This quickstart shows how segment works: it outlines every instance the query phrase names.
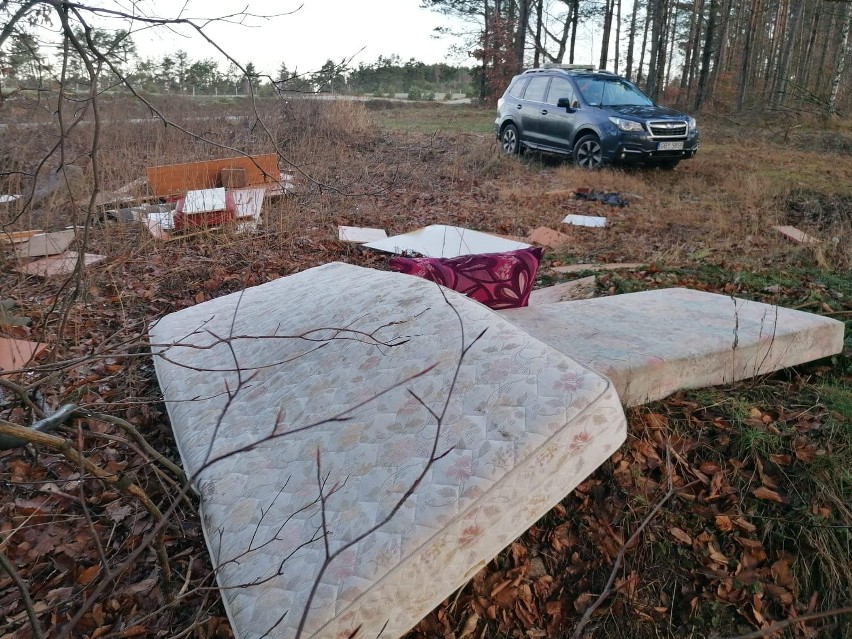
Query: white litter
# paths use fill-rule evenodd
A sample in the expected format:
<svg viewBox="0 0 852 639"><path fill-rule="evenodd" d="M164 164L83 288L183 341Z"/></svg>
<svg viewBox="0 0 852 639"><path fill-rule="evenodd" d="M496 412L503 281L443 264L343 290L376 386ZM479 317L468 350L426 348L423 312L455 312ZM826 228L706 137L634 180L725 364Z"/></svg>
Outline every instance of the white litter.
<svg viewBox="0 0 852 639"><path fill-rule="evenodd" d="M183 214L191 214L221 211L226 209L226 193L225 188L216 188L214 189L207 189L190 191L186 193L183 209Z"/></svg>
<svg viewBox="0 0 852 639"><path fill-rule="evenodd" d="M382 229L362 227L344 226L338 226L338 234L339 240L344 242L363 243L371 242L381 240L388 237L386 231Z"/></svg>
<svg viewBox="0 0 852 639"><path fill-rule="evenodd" d="M418 230L365 244L368 247L380 251L398 254L413 252L428 257L456 257L464 255L504 252L529 248L530 244L505 239L488 234L464 228L444 225L431 225Z"/></svg>
<svg viewBox="0 0 852 639"><path fill-rule="evenodd" d="M605 217L568 214L562 221L567 224L571 225L587 227L605 227L607 223L607 218Z"/></svg>

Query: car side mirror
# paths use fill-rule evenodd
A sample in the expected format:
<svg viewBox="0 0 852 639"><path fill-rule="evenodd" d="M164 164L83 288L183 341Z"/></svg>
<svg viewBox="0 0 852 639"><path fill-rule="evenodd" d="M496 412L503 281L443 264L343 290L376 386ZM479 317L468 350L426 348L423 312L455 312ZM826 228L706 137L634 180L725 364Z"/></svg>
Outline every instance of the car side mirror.
<svg viewBox="0 0 852 639"><path fill-rule="evenodd" d="M565 108L567 112L571 113L575 111L578 105L576 100L572 102L570 98L563 97L558 99L557 104L557 108Z"/></svg>

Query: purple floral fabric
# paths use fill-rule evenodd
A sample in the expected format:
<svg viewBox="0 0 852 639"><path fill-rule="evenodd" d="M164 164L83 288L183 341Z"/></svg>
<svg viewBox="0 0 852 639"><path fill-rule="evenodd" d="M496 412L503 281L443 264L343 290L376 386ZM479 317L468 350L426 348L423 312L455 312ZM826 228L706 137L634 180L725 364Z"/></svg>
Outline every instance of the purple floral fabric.
<svg viewBox="0 0 852 639"><path fill-rule="evenodd" d="M390 259L389 267L394 270L423 278L464 294L493 309L527 307L530 294L533 288L544 249L537 247L532 247L509 252L467 255L451 258L418 258L396 257Z"/></svg>

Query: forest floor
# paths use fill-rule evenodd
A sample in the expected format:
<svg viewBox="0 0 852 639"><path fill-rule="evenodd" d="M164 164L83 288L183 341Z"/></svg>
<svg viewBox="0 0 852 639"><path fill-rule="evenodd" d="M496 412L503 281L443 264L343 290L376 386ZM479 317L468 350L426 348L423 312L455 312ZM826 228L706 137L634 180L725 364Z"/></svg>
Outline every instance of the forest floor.
<svg viewBox="0 0 852 639"><path fill-rule="evenodd" d="M265 205L262 231L253 235L206 234L162 244L136 226L113 224L92 229L86 250L108 256L79 280L43 279L15 273L11 259L0 255L0 291L33 326L2 328L7 336L46 342L50 352L29 371L1 379L0 420L26 425L35 418L32 398L53 407L72 402L101 415L71 420L55 434L72 449L37 445L0 451L0 550L15 571L0 571L0 638L34 637L29 612L52 638L79 612L71 637L230 637L192 498L174 505L162 544L169 558L172 579L166 580L151 548L124 566L155 525L155 516L126 491L128 480L141 488L163 512L172 506L179 477L104 415L127 421L166 458L179 462L145 339L148 323L170 312L333 260L386 269L387 257L337 240L337 225L380 227L395 235L437 222L519 237L541 225L570 234L570 244L544 254L540 285L587 275L556 276L549 267L573 263L635 262L647 267L596 275L596 296L682 285L829 315L846 322L846 348L842 355L733 385L685 392L628 411L629 441L602 467L409 633L409 638L566 637L602 591L624 546L672 485L679 487L625 551L611 592L583 631L589 637L701 637L742 634L812 614L776 636L852 637L852 615L818 616L852 603L852 129L841 123L699 117L702 139L699 155L670 172L635 169L579 170L564 161L534 154L505 158L496 147L491 109L433 104L308 102L260 105L266 128L260 126L244 104L224 101L197 112L172 102L162 105L183 114L176 120L219 146L187 140L175 127L105 124L98 151L104 188L114 189L145 175L145 166L234 155L228 148L254 153L271 152L271 135L295 170L296 193ZM4 104L0 120L10 126L0 144L0 163L10 174L30 166L56 143L51 129L14 129L21 116ZM56 196L7 228L62 227L81 213L65 196ZM573 198L575 188L625 193L631 205L621 209ZM79 127L67 139L66 157L82 163L89 152L86 127ZM607 216L607 228L566 227L560 221L568 212ZM799 246L772 230L775 224L792 224L822 241ZM80 475L80 453L122 484ZM1 182L5 193L27 186L12 174ZM117 100L104 113L136 117ZM14 207L0 213L12 221Z"/></svg>

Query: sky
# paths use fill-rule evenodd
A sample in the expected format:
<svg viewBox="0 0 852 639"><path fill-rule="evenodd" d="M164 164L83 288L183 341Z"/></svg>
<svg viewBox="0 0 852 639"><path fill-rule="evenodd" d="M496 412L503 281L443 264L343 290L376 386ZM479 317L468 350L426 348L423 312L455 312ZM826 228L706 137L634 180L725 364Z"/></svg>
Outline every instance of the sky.
<svg viewBox="0 0 852 639"><path fill-rule="evenodd" d="M474 64L470 58L449 52L453 45L463 45L462 39L446 36L433 38L435 27L448 27L459 31L466 26L420 6L421 0L185 0L185 16L198 18L221 16L241 10L247 5L249 12L260 15L278 15L267 19L247 17L245 25L213 23L206 30L228 53L243 64L251 61L261 73L275 74L283 61L291 71L305 72L318 70L329 58L336 63L351 59L351 66L356 67L361 62L372 63L380 56L399 55L403 61L413 58L425 63ZM158 58L181 49L187 52L192 60L207 58L221 59L221 54L197 35L190 37L167 29L137 33L134 38L140 56ZM146 10L173 17L183 4L172 0L147 0Z"/></svg>

